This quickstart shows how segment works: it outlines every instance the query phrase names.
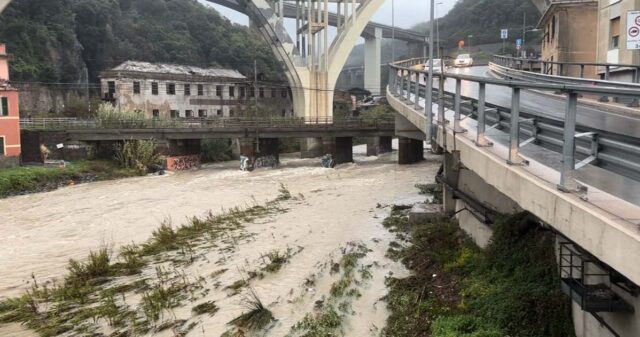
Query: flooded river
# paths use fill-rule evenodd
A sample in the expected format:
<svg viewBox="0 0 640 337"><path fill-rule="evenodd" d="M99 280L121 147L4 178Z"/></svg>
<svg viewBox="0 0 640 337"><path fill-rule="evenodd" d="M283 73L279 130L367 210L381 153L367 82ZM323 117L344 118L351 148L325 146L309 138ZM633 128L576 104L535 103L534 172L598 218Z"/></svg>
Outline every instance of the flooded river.
<svg viewBox="0 0 640 337"><path fill-rule="evenodd" d="M431 182L440 164L433 158L418 165L397 166L397 152L376 157L364 157L365 146L358 146L353 149L356 163L341 165L334 169L322 169L318 159L300 159L284 156L280 167L247 173L237 170L238 162L208 165L199 170L159 176L151 176L71 186L50 192L16 197L0 200L0 298L15 295L23 291L32 274L39 280L62 277L69 258L83 259L89 251L108 244L116 250L120 245L144 242L164 219L171 218L174 224L182 224L187 217L203 215L210 210L215 213L233 207L260 203L276 198L280 183L286 185L293 195L303 194L302 201L290 206L286 213L276 215L266 223L248 225L246 229L254 235L250 241L239 243L237 249L225 257L227 272L221 275L219 281L224 285L243 277L241 271L243 267L271 250L295 247L297 252L279 272L252 282L252 286L277 319L277 323L267 332L268 336L284 336L314 305L329 288L332 280L319 278L312 289L302 286L311 274L323 275L322 265L340 256L346 246L355 242L365 245L370 251L362 263L373 265L371 278L361 289L362 296L353 303L353 315L345 324L346 336L371 336L383 327L387 314L384 304L379 301L386 293L384 279L388 274L401 275L405 272L402 266L386 258L385 253L393 236L380 225L392 204L409 204L424 200L413 186L418 183ZM214 300L221 310L212 317L203 316L194 321L199 324L188 336L218 336L228 329L227 323L243 311L240 295L233 296L221 291L212 291L207 299ZM194 265L185 270L188 274L209 275L222 266L210 263ZM20 336L26 335L12 326L0 327L0 334ZM190 316L190 308L176 310L175 316ZM163 331L157 336L172 336L171 331Z"/></svg>

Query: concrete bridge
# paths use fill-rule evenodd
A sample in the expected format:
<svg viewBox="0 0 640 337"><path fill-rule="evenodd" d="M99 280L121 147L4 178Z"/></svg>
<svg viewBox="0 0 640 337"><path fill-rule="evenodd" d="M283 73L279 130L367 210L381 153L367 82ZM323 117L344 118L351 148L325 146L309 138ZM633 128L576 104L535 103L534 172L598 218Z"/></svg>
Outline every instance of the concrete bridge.
<svg viewBox="0 0 640 337"><path fill-rule="evenodd" d="M412 70L412 66L425 60L407 60L394 65L394 78L387 90L387 98L397 112L396 134L405 137L419 149L428 132L432 150L444 152L444 170L438 181L444 185L444 210L456 215L461 225L480 246L486 245L491 235L491 218L486 214L529 211L541 225L556 234L561 277L561 287L574 301L573 310L577 336L637 336L640 329L640 286L640 178L635 174L606 164L608 154L627 160L632 166L638 164L640 116L624 116L584 105L578 96L638 97L640 90L632 89L505 80L450 72L437 76L432 114L425 107L425 92L424 73ZM603 144L613 136L626 148L619 153ZM564 112L554 116L555 104L563 104ZM567 97L563 99L550 97L560 92ZM543 103L533 106L534 96ZM581 152L584 145L590 148L587 154Z"/></svg>

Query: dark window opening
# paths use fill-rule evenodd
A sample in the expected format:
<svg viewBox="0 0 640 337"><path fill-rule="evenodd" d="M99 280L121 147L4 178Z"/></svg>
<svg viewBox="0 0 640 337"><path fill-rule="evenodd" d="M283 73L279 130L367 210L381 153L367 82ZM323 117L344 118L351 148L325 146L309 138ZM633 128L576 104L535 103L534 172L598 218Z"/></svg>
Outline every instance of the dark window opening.
<svg viewBox="0 0 640 337"><path fill-rule="evenodd" d="M133 82L133 93L136 94L140 94L141 90L140 89L140 82Z"/></svg>
<svg viewBox="0 0 640 337"><path fill-rule="evenodd" d="M152 115L154 119L158 119L160 115L160 113L158 109L154 109L153 111L152 109Z"/></svg>
<svg viewBox="0 0 640 337"><path fill-rule="evenodd" d="M205 110L198 110L198 117L203 118L207 117L207 111Z"/></svg>
<svg viewBox="0 0 640 337"><path fill-rule="evenodd" d="M173 118L177 118L179 117L179 113L178 110L170 110L170 117Z"/></svg>
<svg viewBox="0 0 640 337"><path fill-rule="evenodd" d="M551 39L554 39L556 34L556 18L557 17L553 16L551 24Z"/></svg>
<svg viewBox="0 0 640 337"><path fill-rule="evenodd" d="M166 93L169 95L175 95L175 84L173 83L167 83L166 86Z"/></svg>
<svg viewBox="0 0 640 337"><path fill-rule="evenodd" d="M235 87L231 86L229 88L229 97L235 97Z"/></svg>
<svg viewBox="0 0 640 337"><path fill-rule="evenodd" d="M277 96L277 90L274 88L272 88L271 91L271 97L274 98Z"/></svg>
<svg viewBox="0 0 640 337"><path fill-rule="evenodd" d="M158 83L157 82L153 82L151 83L152 95L158 95L159 93L158 87Z"/></svg>
<svg viewBox="0 0 640 337"><path fill-rule="evenodd" d="M229 115L230 117L234 117L235 113L233 109L230 109Z"/></svg>
<svg viewBox="0 0 640 337"><path fill-rule="evenodd" d="M218 109L217 112L217 116L223 116L223 111L222 109Z"/></svg>
<svg viewBox="0 0 640 337"><path fill-rule="evenodd" d="M185 84L184 87L184 95L186 96L190 96L191 94L190 86L189 84Z"/></svg>
<svg viewBox="0 0 640 337"><path fill-rule="evenodd" d="M9 114L9 106L8 97L1 97L0 114L0 116L8 116Z"/></svg>
<svg viewBox="0 0 640 337"><path fill-rule="evenodd" d="M265 96L265 92L264 88L259 88L259 96L260 98L264 98Z"/></svg>
<svg viewBox="0 0 640 337"><path fill-rule="evenodd" d="M246 93L245 94L245 89L244 87L240 87L239 90L239 96L242 98L244 98Z"/></svg>
<svg viewBox="0 0 640 337"><path fill-rule="evenodd" d="M5 154L4 147L5 146L4 141L4 137L0 137L0 155L4 155Z"/></svg>
<svg viewBox="0 0 640 337"><path fill-rule="evenodd" d="M255 98L255 89L254 87L250 87L249 90L249 97L253 98L254 96Z"/></svg>
<svg viewBox="0 0 640 337"><path fill-rule="evenodd" d="M186 118L190 118L193 117L193 113L192 110L185 110L185 114Z"/></svg>
<svg viewBox="0 0 640 337"><path fill-rule="evenodd" d="M204 94L204 85L200 84L198 84L197 87L198 96L203 96Z"/></svg>
<svg viewBox="0 0 640 337"><path fill-rule="evenodd" d="M222 97L222 95L223 87L221 86L216 86L216 96L218 97Z"/></svg>

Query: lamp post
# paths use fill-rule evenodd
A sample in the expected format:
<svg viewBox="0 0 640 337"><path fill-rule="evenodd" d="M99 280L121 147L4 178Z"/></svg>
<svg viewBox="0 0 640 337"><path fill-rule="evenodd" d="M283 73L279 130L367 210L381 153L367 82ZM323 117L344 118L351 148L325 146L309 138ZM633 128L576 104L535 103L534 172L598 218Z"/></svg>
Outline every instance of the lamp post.
<svg viewBox="0 0 640 337"><path fill-rule="evenodd" d="M395 62L395 8L394 4L395 0L392 0L392 25L392 60L390 61Z"/></svg>
<svg viewBox="0 0 640 337"><path fill-rule="evenodd" d="M443 2L437 2L436 5L436 14L435 12L436 20L436 32L437 52L437 58L441 60L440 44L439 25L439 17L437 11L438 6L443 4Z"/></svg>
<svg viewBox="0 0 640 337"><path fill-rule="evenodd" d="M431 142L431 126L433 117L433 74L434 60L433 62L434 53L433 49L434 45L434 28L435 4L435 0L430 0L430 28L429 51L429 68L427 82L425 86L426 91L425 104L426 126L425 134L427 142Z"/></svg>

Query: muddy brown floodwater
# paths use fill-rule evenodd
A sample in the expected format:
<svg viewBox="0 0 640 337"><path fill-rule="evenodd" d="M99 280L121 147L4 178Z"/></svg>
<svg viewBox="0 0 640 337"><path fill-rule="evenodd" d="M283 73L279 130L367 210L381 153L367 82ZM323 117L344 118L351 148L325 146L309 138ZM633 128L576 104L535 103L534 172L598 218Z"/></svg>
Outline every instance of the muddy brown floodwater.
<svg viewBox="0 0 640 337"><path fill-rule="evenodd" d="M365 245L372 251L362 260L363 264L375 264L372 277L360 290L363 295L353 302L353 314L344 323L345 336L373 336L384 326L387 315L385 304L379 300L386 294L384 278L391 273L397 276L406 273L403 267L384 257L389 243L394 237L380 224L390 211L386 205L415 203L424 200L413 185L432 181L440 164L435 157L416 165L397 166L397 152L376 157L364 157L364 146L356 146L353 151L356 163L341 165L334 169L321 169L319 159L299 159L284 156L280 168L258 170L252 173L237 171L237 162L208 165L199 170L161 176L151 176L71 186L50 192L0 199L0 299L25 291L32 274L39 280L63 277L69 258L84 259L88 252L106 244L116 249L123 244L144 242L163 219L171 218L174 224L181 224L189 216L201 216L210 210L215 213L231 207L260 203L277 197L280 183L284 183L293 195L302 194L305 201L294 204L288 212L274 216L267 224L249 224L246 229L254 234L252 239L239 243L237 249L225 257L227 271L218 278L221 284L229 284L243 277L240 271L247 263L274 249L301 248L280 271L252 282L252 286L276 317L277 322L265 335L283 336L289 333L292 326L314 308L314 303L328 292L332 280L319 278L312 290L301 286L310 275L324 275L321 266L331 260L339 259L341 249L350 243L357 242ZM214 300L221 310L212 317L204 316L197 318L198 326L187 336L218 336L229 328L226 323L244 311L240 295L232 296L225 292L212 291L209 300ZM220 265L193 265L185 271L191 274L210 275ZM0 336L24 336L28 334L14 325L0 326ZM177 316L191 314L189 307L175 312ZM155 335L172 336L170 330Z"/></svg>

